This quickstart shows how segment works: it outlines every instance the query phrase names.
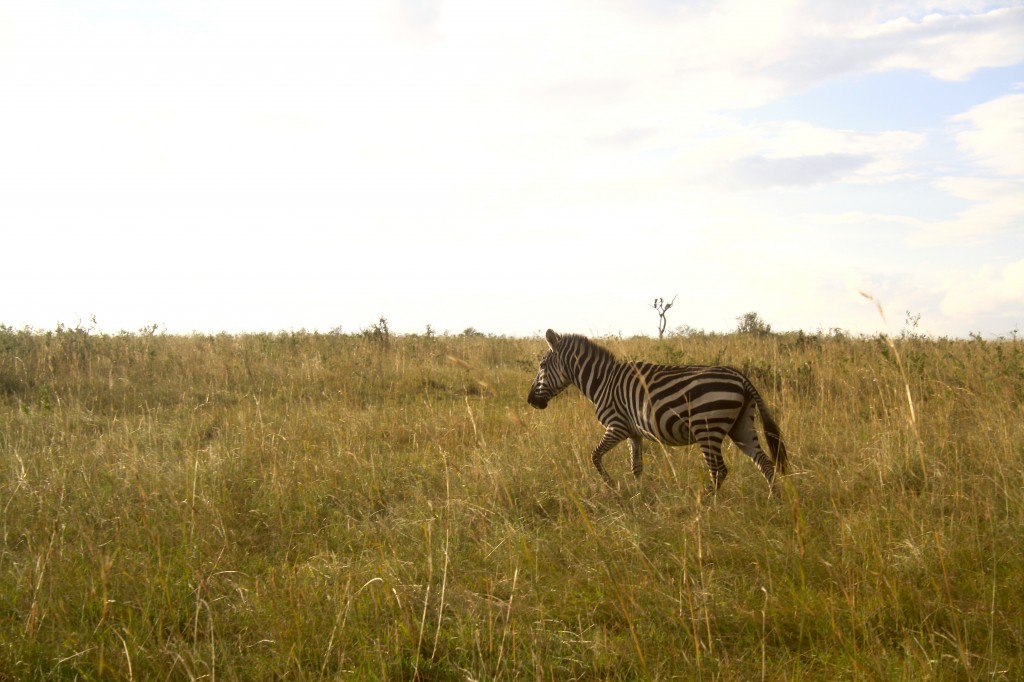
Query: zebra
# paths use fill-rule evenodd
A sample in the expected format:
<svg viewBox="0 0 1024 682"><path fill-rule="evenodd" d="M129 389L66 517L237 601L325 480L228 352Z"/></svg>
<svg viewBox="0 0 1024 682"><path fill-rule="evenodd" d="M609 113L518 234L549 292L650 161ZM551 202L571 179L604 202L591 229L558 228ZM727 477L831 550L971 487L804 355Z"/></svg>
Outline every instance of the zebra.
<svg viewBox="0 0 1024 682"><path fill-rule="evenodd" d="M628 439L632 458L632 473L638 479L642 472L642 439L646 438L670 446L699 444L711 475L708 493L714 496L726 477L727 469L721 453L722 443L727 435L754 461L769 484L769 497L776 494L775 473L785 474L787 454L779 429L760 394L747 377L735 368L720 366L677 366L621 361L613 353L583 336L571 334L561 335L549 329L545 335L549 348L541 360L539 370L527 397L528 404L542 410L548 402L572 383L596 406L596 416L607 430L592 454L594 466L607 484L615 487L602 462L603 456L621 441ZM772 457L768 457L760 446L754 419L756 405Z"/></svg>

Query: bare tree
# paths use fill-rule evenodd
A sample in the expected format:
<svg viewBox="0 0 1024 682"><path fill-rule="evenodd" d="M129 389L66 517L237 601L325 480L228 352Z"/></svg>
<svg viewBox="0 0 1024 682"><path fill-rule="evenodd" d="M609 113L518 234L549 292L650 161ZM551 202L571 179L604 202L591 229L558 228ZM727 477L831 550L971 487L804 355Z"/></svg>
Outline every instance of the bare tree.
<svg viewBox="0 0 1024 682"><path fill-rule="evenodd" d="M651 307L655 309L659 315L659 339L663 338L664 333L667 325L666 312L673 306L678 294L669 302L667 304L663 298L656 298Z"/></svg>

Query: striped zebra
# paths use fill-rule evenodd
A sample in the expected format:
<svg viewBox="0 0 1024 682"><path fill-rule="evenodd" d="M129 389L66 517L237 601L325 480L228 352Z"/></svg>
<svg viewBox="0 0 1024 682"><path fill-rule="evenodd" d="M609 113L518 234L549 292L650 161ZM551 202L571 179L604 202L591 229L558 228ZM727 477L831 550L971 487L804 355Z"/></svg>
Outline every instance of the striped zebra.
<svg viewBox="0 0 1024 682"><path fill-rule="evenodd" d="M723 440L728 436L756 463L769 483L769 495L775 495L775 473L785 473L787 454L778 427L761 396L746 376L731 367L693 366L670 366L618 360L610 351L579 335L560 335L550 329L545 334L550 349L540 361L540 368L527 397L529 404L540 409L572 383L596 406L596 416L606 430L592 455L593 463L607 484L615 485L602 464L602 457L617 444L628 439L632 455L632 473L638 478L642 471L642 437L671 446L699 443L711 475L710 494L716 493L728 473L721 452ZM772 458L761 449L754 420L755 406L759 412Z"/></svg>

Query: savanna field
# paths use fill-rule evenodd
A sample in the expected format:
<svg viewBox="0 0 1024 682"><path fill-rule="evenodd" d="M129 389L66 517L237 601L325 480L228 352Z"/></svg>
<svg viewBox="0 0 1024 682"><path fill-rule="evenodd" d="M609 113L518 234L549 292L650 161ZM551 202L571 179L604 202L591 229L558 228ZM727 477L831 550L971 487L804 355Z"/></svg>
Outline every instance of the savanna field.
<svg viewBox="0 0 1024 682"><path fill-rule="evenodd" d="M716 500L701 499L708 476L698 449L647 445L644 478L633 480L625 443L604 457L618 490L605 487L589 459L603 432L589 403L573 388L538 412L524 401L546 343L541 339L392 334L379 324L364 333L180 336L152 333L106 335L78 327L46 332L0 328L0 680L262 680L267 679L576 680L1015 680L1024 678L1024 342L1018 340L851 337L844 334L714 334L598 340L622 358L677 364L728 364L746 371L772 409L789 449L791 470L774 501L758 469L730 443L724 453L731 472Z"/></svg>

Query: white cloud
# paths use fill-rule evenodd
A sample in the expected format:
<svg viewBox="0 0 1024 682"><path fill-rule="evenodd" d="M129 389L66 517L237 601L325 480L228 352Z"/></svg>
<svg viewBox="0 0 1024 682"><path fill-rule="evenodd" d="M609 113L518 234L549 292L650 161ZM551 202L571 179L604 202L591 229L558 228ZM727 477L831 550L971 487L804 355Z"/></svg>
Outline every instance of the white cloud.
<svg viewBox="0 0 1024 682"><path fill-rule="evenodd" d="M725 131L716 110L757 105L803 84L799 64L824 64L846 50L827 41L856 35L878 10L851 11L794 1L763 6L733 1L665 15L652 23L629 7L614 4L525 2L505 7L466 1L437 2L397 2L377 12L362 5L309 3L282 9L264 5L182 3L165 6L172 24L137 16L131 21L58 13L53 6L33 18L34 82L53 83L50 95L22 81L17 104L0 117L3 123L47 123L47 135L34 137L6 124L10 140L37 178L50 177L55 168L71 177L109 173L112 179L159 172L163 178L277 178L285 167L297 183L314 176L354 182L354 196L376 196L382 185L424 187L431 196L470 184L482 189L540 175L554 183L574 174L578 162L607 140L618 140L620 150L682 149L677 160L701 174L702 164L687 162L693 148L733 146L732 158L750 164L826 167L822 178L871 180L897 173L905 165L899 155L919 143L919 136L898 133L867 135L800 126ZM430 33L430 41L403 40L413 29ZM894 41L905 50L914 41Z"/></svg>
<svg viewBox="0 0 1024 682"><path fill-rule="evenodd" d="M1024 187L1019 180L997 180L975 177L945 177L937 180L934 185L955 197L972 202L971 207L959 212L953 219L929 221L909 236L909 244L920 247L950 244L973 244L986 243L998 235L1020 230L1024 224Z"/></svg>
<svg viewBox="0 0 1024 682"><path fill-rule="evenodd" d="M742 126L736 125L723 126L720 133L695 149L687 149L686 154L702 176L709 177L708 168L719 168L717 176L730 187L815 186L836 183L873 183L888 182L911 173L908 157L923 144L925 138L922 134L900 131L870 133L825 128L796 121L783 121Z"/></svg>
<svg viewBox="0 0 1024 682"><path fill-rule="evenodd" d="M943 313L959 320L970 321L981 316L995 314L1012 322L1019 323L1024 320L1024 260L1019 260L998 268L988 265L982 267L967 277L959 278L952 283L948 292L942 299L941 308Z"/></svg>
<svg viewBox="0 0 1024 682"><path fill-rule="evenodd" d="M733 175L741 184L757 187L786 186L805 186L831 183L855 172L869 163L872 159L865 155L830 153L826 154L797 157L770 158L762 156L750 156L739 159L733 165Z"/></svg>
<svg viewBox="0 0 1024 682"><path fill-rule="evenodd" d="M934 185L954 197L970 202L971 206L948 220L934 221L911 235L910 241L913 245L924 246L954 243L983 243L1000 234L1021 231L1024 226L1024 147L1024 94L1011 94L976 106L952 118L957 146L974 166L995 176L950 176L938 178Z"/></svg>
<svg viewBox="0 0 1024 682"><path fill-rule="evenodd" d="M956 133L957 146L981 167L1001 175L1024 177L1024 93L1004 96L974 107L962 114L953 117L953 121L960 125Z"/></svg>
<svg viewBox="0 0 1024 682"><path fill-rule="evenodd" d="M773 75L790 88L808 87L828 79L843 75L898 69L916 69L946 80L962 80L981 68L1012 65L1024 58L1024 42L1019 39L1024 30L1024 7L990 8L969 2L936 3L883 1L874 3L828 3L806 2L793 14L800 21L787 32L787 42L776 49L769 65Z"/></svg>
<svg viewBox="0 0 1024 682"><path fill-rule="evenodd" d="M1005 66L1019 62L1024 56L1024 42L1020 38L1024 31L1024 7L1008 7L969 14L928 14L918 21L899 20L882 25L874 36L869 36L867 40L879 49L874 64L881 69L905 68L922 69L936 77L951 80L963 80L979 68ZM962 9L971 9L969 4Z"/></svg>

